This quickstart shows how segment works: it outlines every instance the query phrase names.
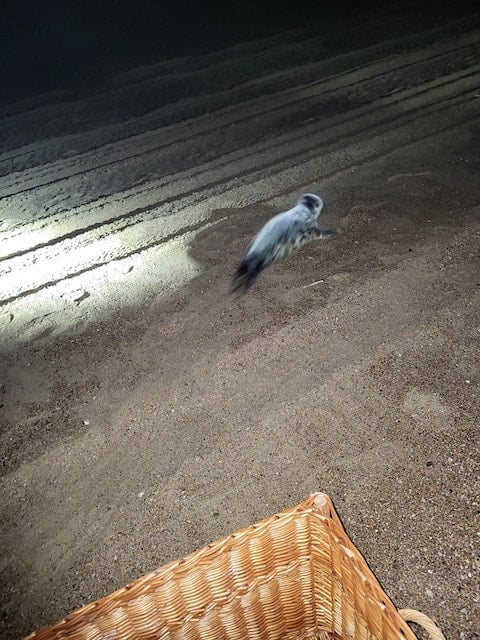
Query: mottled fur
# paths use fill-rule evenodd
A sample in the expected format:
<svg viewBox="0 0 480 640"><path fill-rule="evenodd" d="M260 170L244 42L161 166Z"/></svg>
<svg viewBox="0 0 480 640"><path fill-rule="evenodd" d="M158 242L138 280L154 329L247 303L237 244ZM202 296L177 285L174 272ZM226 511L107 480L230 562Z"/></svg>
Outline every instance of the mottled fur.
<svg viewBox="0 0 480 640"><path fill-rule="evenodd" d="M240 265L232 279L231 291L243 293L251 286L262 271L273 263L286 257L297 251L308 242L314 239L325 239L334 237L340 233L339 229L322 230L318 227L317 219L324 206L322 199L314 194L303 194L296 206L275 216L267 222L251 242Z"/></svg>

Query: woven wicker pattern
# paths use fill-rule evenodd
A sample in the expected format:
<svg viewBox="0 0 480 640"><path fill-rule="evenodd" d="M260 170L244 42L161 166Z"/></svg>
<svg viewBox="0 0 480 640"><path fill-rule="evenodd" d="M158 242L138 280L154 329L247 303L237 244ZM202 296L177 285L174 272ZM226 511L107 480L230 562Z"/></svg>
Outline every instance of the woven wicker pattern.
<svg viewBox="0 0 480 640"><path fill-rule="evenodd" d="M299 505L233 534L182 559L169 564L102 599L87 605L53 626L31 634L29 640L58 640L65 637L74 640L149 640L154 638L164 640L273 640L277 639L366 640L415 640L414 635L383 591L362 557L347 536L329 498L323 494L315 494Z"/></svg>

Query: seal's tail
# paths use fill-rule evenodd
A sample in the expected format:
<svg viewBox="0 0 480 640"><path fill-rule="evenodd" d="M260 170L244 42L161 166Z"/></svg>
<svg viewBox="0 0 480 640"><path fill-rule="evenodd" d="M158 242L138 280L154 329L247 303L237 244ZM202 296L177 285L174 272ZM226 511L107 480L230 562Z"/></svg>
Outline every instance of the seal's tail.
<svg viewBox="0 0 480 640"><path fill-rule="evenodd" d="M262 261L255 256L249 257L248 256L244 258L233 277L231 283L231 292L241 295L245 293L253 284L264 267Z"/></svg>

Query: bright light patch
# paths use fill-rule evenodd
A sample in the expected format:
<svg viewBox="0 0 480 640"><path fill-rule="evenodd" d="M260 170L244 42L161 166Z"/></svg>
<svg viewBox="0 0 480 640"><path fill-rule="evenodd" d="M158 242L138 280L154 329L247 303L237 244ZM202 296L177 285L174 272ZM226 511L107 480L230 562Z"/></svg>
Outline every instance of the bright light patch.
<svg viewBox="0 0 480 640"><path fill-rule="evenodd" d="M0 260L9 256L13 256L18 253L29 251L32 247L39 246L46 244L51 240L54 234L51 228L45 228L43 229L22 231L18 230L6 232L0 234ZM2 273L2 268L0 262L0 273Z"/></svg>
<svg viewBox="0 0 480 640"><path fill-rule="evenodd" d="M0 310L1 340L5 347L12 341L23 342L58 334L68 329L83 329L92 321L105 319L123 308L134 307L147 299L173 292L182 284L200 273L199 266L188 256L188 245L194 234L187 234L129 257L108 262L101 266L43 288L35 293L19 297ZM46 262L36 278L54 277L58 264L55 260L48 270ZM28 287L28 272L24 272L20 286ZM87 262L94 252L83 252L82 259Z"/></svg>

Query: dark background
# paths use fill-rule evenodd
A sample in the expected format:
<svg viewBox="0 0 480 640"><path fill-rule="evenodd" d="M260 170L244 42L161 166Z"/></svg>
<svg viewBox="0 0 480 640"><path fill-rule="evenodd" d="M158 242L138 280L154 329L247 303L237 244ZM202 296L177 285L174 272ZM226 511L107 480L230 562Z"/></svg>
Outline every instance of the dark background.
<svg viewBox="0 0 480 640"><path fill-rule="evenodd" d="M349 19L360 10L382 11L386 8L379 2L347 3L327 2L256 2L249 0L242 2L212 2L145 0L120 0L113 2L82 0L39 0L7 1L2 10L1 25L2 95L7 101L40 91L91 86L119 70L146 63L223 48L233 44L302 25L309 21L321 21L344 16Z"/></svg>
<svg viewBox="0 0 480 640"><path fill-rule="evenodd" d="M211 2L146 0L93 1L89 0L7 0L1 8L1 99L4 104L35 93L58 89L92 89L117 71L174 57L226 48L230 45L314 22L332 24L332 31L339 21L354 22L357 15L368 13L373 17L392 10L392 3L369 0L360 2L346 1L300 1L264 2L249 0L234 2L216 0ZM464 12L467 2L432 3L432 12L453 11ZM415 20L415 9L419 3L403 0L402 5Z"/></svg>

